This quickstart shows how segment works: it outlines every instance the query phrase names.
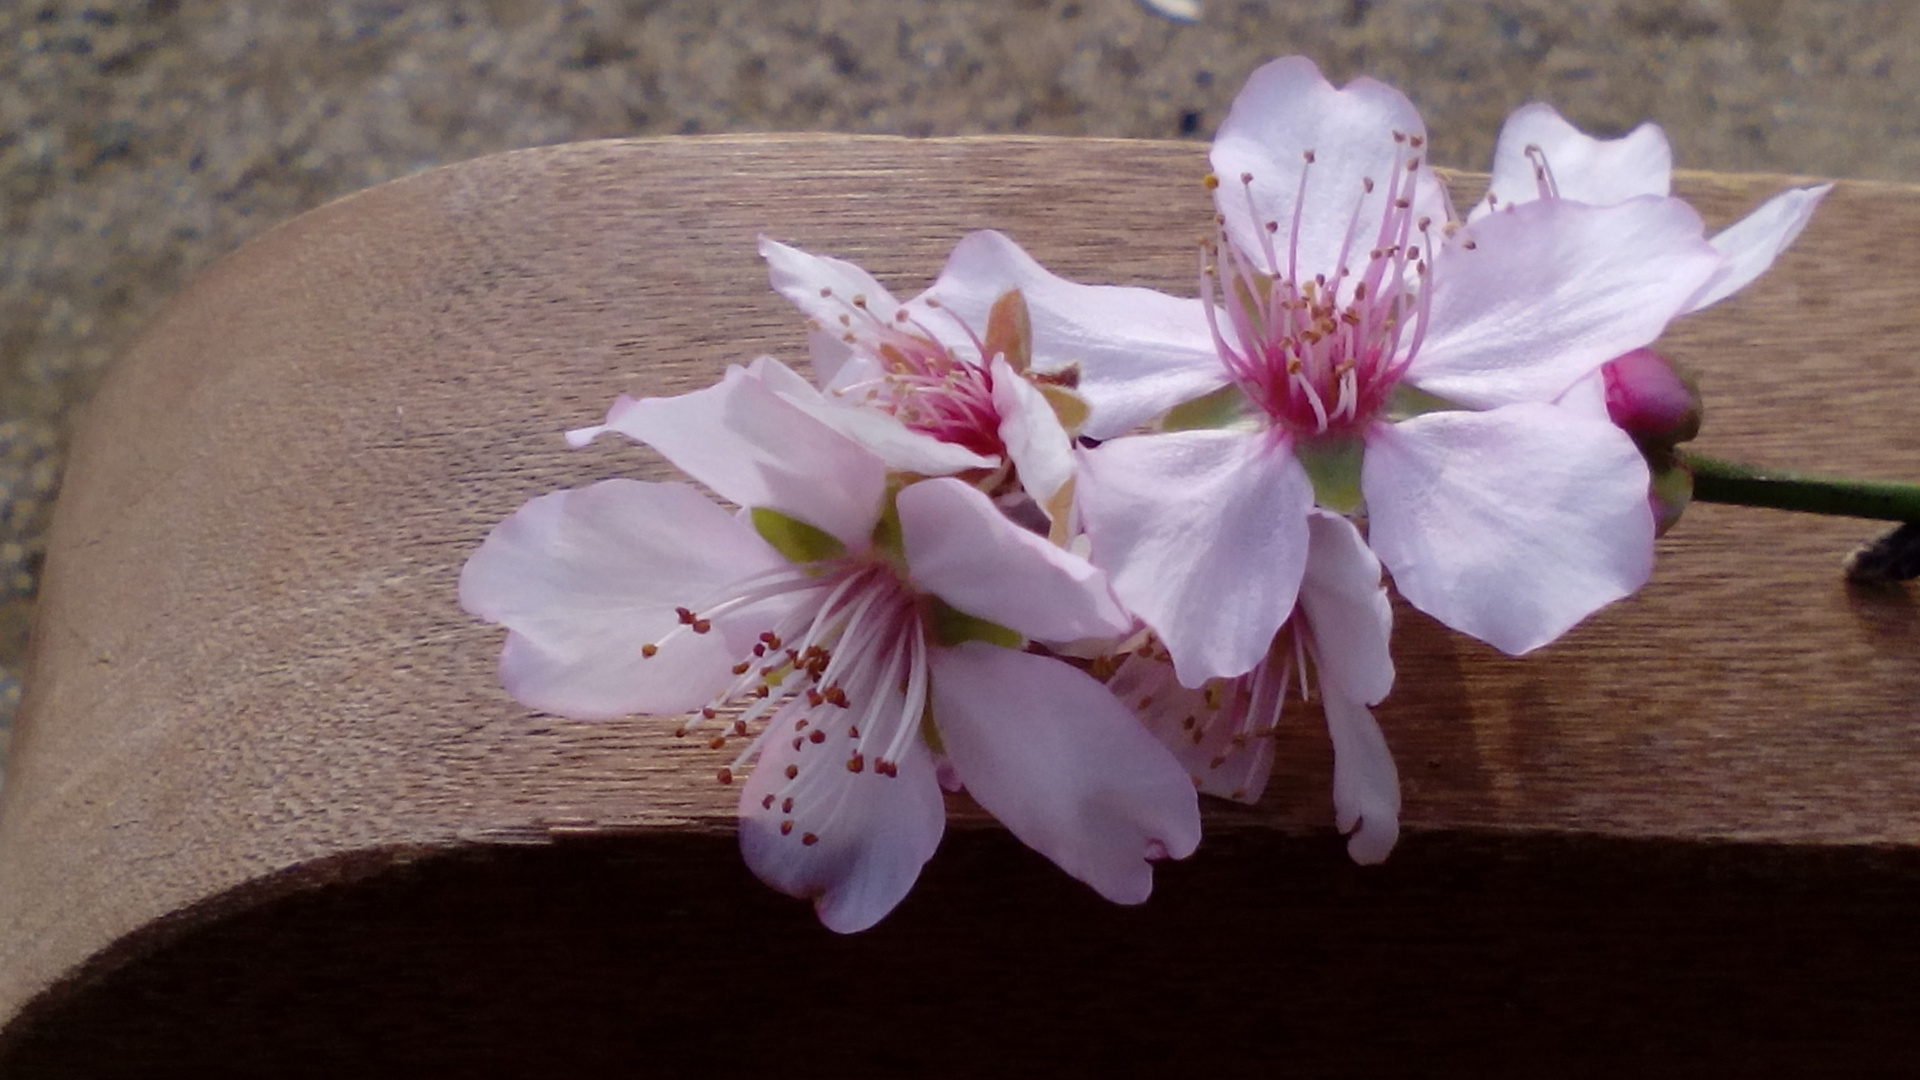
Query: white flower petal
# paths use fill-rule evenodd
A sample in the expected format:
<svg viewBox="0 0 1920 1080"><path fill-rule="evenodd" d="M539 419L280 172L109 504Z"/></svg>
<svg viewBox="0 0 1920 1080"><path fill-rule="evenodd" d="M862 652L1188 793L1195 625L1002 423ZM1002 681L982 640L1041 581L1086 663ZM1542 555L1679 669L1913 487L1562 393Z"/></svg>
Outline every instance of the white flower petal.
<svg viewBox="0 0 1920 1080"><path fill-rule="evenodd" d="M611 430L654 447L673 464L726 499L742 506L771 508L830 532L856 551L865 548L877 520L887 467L881 458L775 391L764 379L766 360L758 374L732 366L719 384L674 398L619 399L602 426L569 434L570 440Z"/></svg>
<svg viewBox="0 0 1920 1080"><path fill-rule="evenodd" d="M1611 358L1652 342L1720 264L1720 257L1704 239L1698 214L1680 200L1645 197L1608 208L1557 200L1537 200L1486 217L1458 233L1434 277L1430 324L1405 378L1420 389L1475 408L1552 399Z"/></svg>
<svg viewBox="0 0 1920 1080"><path fill-rule="evenodd" d="M759 380L766 388L796 404L805 407L813 407L824 403L826 398L815 385L774 357L761 355L748 365L745 371L749 377Z"/></svg>
<svg viewBox="0 0 1920 1080"><path fill-rule="evenodd" d="M1228 381L1199 300L1172 297L1145 288L1075 284L1050 273L1003 233L984 231L969 234L957 244L935 285L907 306L930 328L951 327L953 316L977 330L985 327L992 304L1011 288L1022 290L1033 332L1033 367L1043 372L1079 365L1079 391L1093 410L1084 432L1093 438L1109 438L1127 432L1176 404L1203 395ZM935 299L947 315L926 308L927 299Z"/></svg>
<svg viewBox="0 0 1920 1080"><path fill-rule="evenodd" d="M651 658L641 656L641 645L665 638L679 623L674 610L733 582L786 563L749 527L690 486L616 479L534 498L495 528L462 569L459 600L467 611L511 630L501 662L501 681L515 698L532 707L578 719L602 719L642 712L676 714L703 705L731 679L730 669L755 634L776 622L781 609L766 605L703 635L678 633Z"/></svg>
<svg viewBox="0 0 1920 1080"><path fill-rule="evenodd" d="M1756 280L1800 234L1824 197L1835 186L1831 183L1812 187L1787 190L1772 197L1751 213L1712 238L1711 243L1725 258L1723 265L1689 302L1685 311L1696 311L1721 301Z"/></svg>
<svg viewBox="0 0 1920 1080"><path fill-rule="evenodd" d="M865 390L865 385L885 377L886 371L875 358L862 354L852 354L842 363L831 382L822 382L823 394L838 395L844 400L846 396Z"/></svg>
<svg viewBox="0 0 1920 1080"><path fill-rule="evenodd" d="M1314 643L1320 688L1327 697L1337 695L1367 704L1376 704L1390 693L1395 671L1389 648L1392 614L1382 579L1380 563L1356 527L1344 517L1316 509L1309 519L1310 548L1298 601Z"/></svg>
<svg viewBox="0 0 1920 1080"><path fill-rule="evenodd" d="M1349 857L1361 865L1375 865L1385 860L1397 841L1401 803L1397 770L1391 754L1373 714L1362 704L1331 693L1322 696L1334 755L1333 798L1337 828L1348 837Z"/></svg>
<svg viewBox="0 0 1920 1080"><path fill-rule="evenodd" d="M823 386L831 384L851 350L843 335L851 334L860 341L870 337L875 326L854 303L857 297L864 305L864 310L880 320L891 320L900 305L885 287L859 266L843 260L812 254L761 236L758 250L767 263L772 286L808 318L815 376Z"/></svg>
<svg viewBox="0 0 1920 1080"><path fill-rule="evenodd" d="M1121 438L1082 454L1075 495L1095 564L1106 570L1122 603L1148 624L1168 648L1183 684L1196 687L1207 678L1239 675L1259 663L1294 603L1307 557L1307 515L1313 500L1311 484L1289 445L1277 433L1210 430Z"/></svg>
<svg viewBox="0 0 1920 1080"><path fill-rule="evenodd" d="M1248 676L1208 684L1215 689L1181 687L1169 663L1136 655L1129 655L1106 685L1111 693L1134 711L1144 727L1171 751L1201 793L1248 804L1258 803L1269 780L1274 757L1274 740L1269 732L1245 737L1232 719L1213 706L1234 701L1245 687L1262 677L1277 678L1278 666L1272 661ZM1277 708L1269 716L1254 719L1256 724L1269 724L1279 720Z"/></svg>
<svg viewBox="0 0 1920 1080"><path fill-rule="evenodd" d="M819 411L809 410L813 415L863 446L882 459L891 471L928 476L945 476L970 470L995 468L999 463L997 459L977 453L957 443L947 442L925 433L911 430L886 413L849 403L828 400Z"/></svg>
<svg viewBox="0 0 1920 1080"><path fill-rule="evenodd" d="M1127 633L1133 623L1111 594L1104 574L1085 560L1012 523L976 488L949 477L918 482L903 489L896 498L909 573L918 589L936 595L959 610L1041 640L1059 642Z"/></svg>
<svg viewBox="0 0 1920 1080"><path fill-rule="evenodd" d="M1549 643L1597 609L1638 589L1652 572L1654 522L1647 501L1649 471L1630 437L1615 426L1549 404L1521 404L1483 412L1437 412L1369 430L1362 475L1372 546L1409 602L1449 626L1517 655Z"/></svg>
<svg viewBox="0 0 1920 1080"><path fill-rule="evenodd" d="M1528 202L1540 197L1540 184L1529 148L1537 148L1544 160L1560 198L1600 206L1613 205L1641 195L1665 196L1671 193L1672 153L1667 139L1657 124L1644 123L1617 139L1598 139L1582 133L1549 105L1535 103L1518 108L1505 122L1496 145L1488 193L1501 206ZM1473 207L1468 220L1476 220L1493 210L1484 197Z"/></svg>
<svg viewBox="0 0 1920 1080"><path fill-rule="evenodd" d="M1113 902L1142 903L1152 890L1152 859L1187 857L1201 839L1197 797L1187 773L1104 687L1085 673L1061 661L978 642L933 651L933 712L948 757L970 794L1019 839Z"/></svg>
<svg viewBox="0 0 1920 1080"><path fill-rule="evenodd" d="M930 750L916 738L898 762L895 776L870 769L850 772L838 750L801 741L799 748L778 732L766 744L741 794L739 836L745 863L766 885L789 895L813 900L821 922L839 934L866 930L890 912L905 896L938 846L944 830L945 806ZM784 772L790 764L799 771L822 770L790 782ZM787 794L795 796L790 811L783 802Z"/></svg>
<svg viewBox="0 0 1920 1080"><path fill-rule="evenodd" d="M992 469L999 461L921 432L911 430L890 414L857 404L855 400L831 392L823 393L799 375L770 357L762 357L749 367L749 374L760 378L773 391L815 419L835 429L881 458L890 470L930 476L946 475L973 469ZM867 366L852 362L843 371Z"/></svg>
<svg viewBox="0 0 1920 1080"><path fill-rule="evenodd" d="M1021 485L1044 512L1060 488L1072 477L1075 465L1073 442L1049 402L1036 387L1014 371L1004 358L995 358L991 370L994 406L1000 417L999 437L1014 465Z"/></svg>
<svg viewBox="0 0 1920 1080"><path fill-rule="evenodd" d="M1300 278L1323 274L1331 280L1342 265L1359 274L1376 244L1396 178L1414 177L1413 212L1440 224L1450 217L1444 191L1427 168L1408 174L1405 161L1425 157L1424 125L1412 103L1392 87L1363 77L1336 91L1309 59L1293 57L1267 63L1250 76L1217 132L1210 159L1219 183L1214 198L1231 242L1264 270L1288 276L1289 248L1293 243ZM1279 254L1271 267L1262 253L1270 246ZM1294 226L1296 207L1300 210L1298 231Z"/></svg>
<svg viewBox="0 0 1920 1080"><path fill-rule="evenodd" d="M1610 420L1607 398L1605 371L1603 367L1580 379L1554 400L1553 404L1590 418L1600 420Z"/></svg>

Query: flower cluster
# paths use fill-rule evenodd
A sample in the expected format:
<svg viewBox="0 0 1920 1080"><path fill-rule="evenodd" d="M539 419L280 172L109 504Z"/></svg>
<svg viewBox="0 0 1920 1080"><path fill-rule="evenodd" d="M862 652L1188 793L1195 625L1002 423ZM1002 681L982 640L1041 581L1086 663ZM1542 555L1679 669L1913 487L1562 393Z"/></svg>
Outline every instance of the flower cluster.
<svg viewBox="0 0 1920 1080"><path fill-rule="evenodd" d="M1668 194L1670 158L1657 128L1605 142L1584 136L1543 105L1517 111L1501 136L1489 192L1462 218L1428 164L1421 118L1399 92L1366 79L1339 90L1297 57L1261 68L1236 101L1211 151L1217 227L1193 298L1061 280L998 232L966 236L929 290L903 303L856 265L762 240L773 285L806 319L813 381L764 356L694 394L616 402L601 424L568 433L575 446L609 433L649 445L732 510L691 485L618 479L536 497L493 531L463 571L460 599L470 612L508 628L500 675L520 702L571 718L677 715L680 732L739 748L718 779L740 785L740 845L754 872L843 932L867 928L900 902L943 835L945 791L964 790L1022 841L1115 902L1145 900L1155 860L1186 857L1201 840L1197 791L1252 803L1262 796L1287 700L1319 698L1335 754L1334 817L1358 862L1385 859L1400 831L1396 767L1372 712L1394 683L1386 573L1410 605L1512 654L1540 647L1648 579L1662 494L1648 463L1679 437L1692 401L1651 345L1672 319L1720 300L1756 277L1803 226L1825 189L1786 192L1711 240L1693 210Z"/></svg>

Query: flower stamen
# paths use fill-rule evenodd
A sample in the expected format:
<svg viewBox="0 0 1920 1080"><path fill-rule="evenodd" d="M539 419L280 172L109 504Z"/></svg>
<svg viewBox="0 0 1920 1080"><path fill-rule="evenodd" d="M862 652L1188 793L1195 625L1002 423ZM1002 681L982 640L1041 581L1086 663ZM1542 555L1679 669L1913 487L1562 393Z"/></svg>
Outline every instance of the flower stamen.
<svg viewBox="0 0 1920 1080"><path fill-rule="evenodd" d="M717 749L738 738L748 744L716 777L726 785L766 753L774 737L786 764L772 792L761 798L761 808L780 813L780 835L817 844L838 817L820 800L845 798L839 785L870 782L865 775L892 778L919 730L929 682L928 651L919 600L891 564L868 555L794 566L736 584L698 605L676 609L676 628L654 646L653 656L676 634L712 632L714 619L790 593L801 593L773 627L758 634L733 669L733 677L704 708L683 717L679 735L734 712L707 745ZM835 759L831 768L817 758L816 749ZM803 813L809 829L796 827Z"/></svg>
<svg viewBox="0 0 1920 1080"><path fill-rule="evenodd" d="M1230 376L1277 426L1297 436L1344 435L1369 422L1382 407L1425 334L1430 293L1431 217L1412 212L1425 140L1396 132L1394 157L1383 191L1372 177L1363 178L1332 268L1303 278L1300 245L1313 156L1310 150L1300 174L1284 260L1275 245L1278 223L1259 221L1250 173L1241 175L1250 215L1254 215L1256 252L1242 252L1222 222L1216 239L1203 247L1200 285L1212 338Z"/></svg>

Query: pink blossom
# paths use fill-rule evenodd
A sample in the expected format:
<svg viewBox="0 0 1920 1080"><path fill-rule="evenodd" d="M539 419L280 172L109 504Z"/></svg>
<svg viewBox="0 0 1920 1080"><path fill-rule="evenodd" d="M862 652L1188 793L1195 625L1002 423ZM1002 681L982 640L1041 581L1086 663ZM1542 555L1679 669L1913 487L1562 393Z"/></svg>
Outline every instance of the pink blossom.
<svg viewBox="0 0 1920 1080"><path fill-rule="evenodd" d="M678 713L682 731L746 744L721 780L752 764L740 801L742 849L750 868L777 890L813 899L822 922L842 933L869 927L899 903L938 844L945 816L938 775L945 767L1014 834L1113 901L1140 902L1151 888L1151 859L1189 855L1200 838L1195 793L1179 765L1098 682L1074 666L1018 646L1124 633L1131 625L1096 568L1007 521L977 489L952 478L900 485L880 456L789 397L783 367L732 368L718 386L672 399L621 400L602 425L573 433L576 442L610 430L650 445L704 486L746 510L728 511L685 484L613 480L534 498L494 530L462 571L461 602L472 613L508 627L500 674L509 693L532 707L579 719Z"/></svg>
<svg viewBox="0 0 1920 1080"><path fill-rule="evenodd" d="M1671 190L1673 153L1660 127L1647 122L1615 140L1598 139L1582 133L1548 105L1537 103L1518 108L1507 120L1498 139L1488 191L1469 214L1470 221L1538 199L1560 199L1604 206L1650 196L1665 197ZM1689 299L1681 313L1688 314L1720 302L1753 282L1798 238L1833 183L1782 190L1709 241L1724 258L1720 267ZM1600 372L1588 377L1595 385L1575 384L1561 402L1593 412L1603 399L1611 412L1619 413L1623 388L1641 398L1651 395L1678 402L1673 381L1640 357L1627 354L1618 360L1632 369L1614 372L1603 387ZM1638 434L1638 419L1622 425Z"/></svg>
<svg viewBox="0 0 1920 1080"><path fill-rule="evenodd" d="M1017 289L1000 288L992 304L966 318L940 310L928 292L903 305L859 266L761 238L760 245L774 287L807 317L813 366L828 399L891 417L900 426L971 454L970 468L1001 469L1014 484L994 484L1008 494L1022 489L1038 509L1052 517L1056 499L1071 477L1074 465L1068 423L1077 424L1084 410L1067 386L1031 378L1026 307ZM893 469L928 474L919 462L874 445ZM873 422L822 418L838 425L864 424L848 432L861 439Z"/></svg>
<svg viewBox="0 0 1920 1080"><path fill-rule="evenodd" d="M1644 195L1607 208L1543 198L1465 225L1450 221L1445 194L1425 163L1425 133L1414 107L1395 90L1365 78L1337 91L1303 58L1263 66L1238 97L1212 148L1222 240L1203 280L1208 300L1133 303L1132 290L1078 286L1053 277L1005 242L977 245L965 274L950 269L935 292L950 309L978 306L983 282L1015 282L1033 307L1036 366L1065 339L1083 345L1081 388L1094 407L1087 433L1104 438L1164 413L1168 432L1117 438L1081 456L1076 504L1096 562L1108 569L1119 597L1157 633L1186 685L1242 674L1261 661L1293 606L1306 558L1309 507L1366 514L1371 544L1408 600L1447 624L1516 654L1536 648L1646 581L1653 557L1646 468L1630 440L1608 421L1556 406L1555 398L1611 358L1652 341L1722 265L1691 208L1676 200Z"/></svg>
<svg viewBox="0 0 1920 1080"><path fill-rule="evenodd" d="M1557 198L1607 206L1643 196L1666 196L1671 189L1672 152L1662 130L1646 122L1619 139L1603 140L1584 135L1546 104L1532 104L1515 111L1505 124L1497 144L1489 189L1470 214L1472 220L1538 198ZM1671 453L1674 446L1696 436L1701 420L1699 395L1664 358L1644 347L1621 355L1564 393L1558 403L1593 416L1605 415L1631 435L1647 457L1652 473L1647 497L1661 535L1678 522L1692 495L1692 473ZM1710 240L1725 261L1689 301L1683 315L1720 302L1757 279L1802 232L1832 183L1783 190Z"/></svg>
<svg viewBox="0 0 1920 1080"><path fill-rule="evenodd" d="M1349 836L1349 853L1357 863L1383 862L1397 840L1400 799L1397 770L1370 707L1386 698L1395 676L1389 649L1391 609L1381 582L1381 566L1354 525L1338 515L1316 510L1309 519L1310 545L1298 603L1260 662L1242 676L1207 680L1200 688L1182 687L1165 655L1149 647L1124 658L1109 685L1181 759L1201 792L1251 804L1260 800L1273 763L1274 738L1290 688L1297 684L1303 699L1315 678L1334 752L1333 796L1337 828Z"/></svg>
<svg viewBox="0 0 1920 1080"><path fill-rule="evenodd" d="M988 230L968 234L955 247L936 282L915 303L916 308L934 306L964 323L983 323L996 299L1011 287L1022 292L1031 319L1031 368L1051 378L1069 381L1087 401L1092 411L1079 430L1095 440L1123 435L1174 405L1218 389L1225 380L1212 336L1197 302L1138 287L1081 285L1054 276L1003 233Z"/></svg>
<svg viewBox="0 0 1920 1080"><path fill-rule="evenodd" d="M1672 152L1660 127L1646 122L1620 138L1605 141L1583 134L1548 105L1537 103L1518 108L1507 120L1497 142L1488 191L1469 214L1470 221L1541 198L1555 198L1601 206L1616 205L1642 196L1666 197L1671 191ZM1783 190L1710 240L1725 260L1689 300L1681 313L1697 311L1725 299L1757 279L1800 234L1833 183Z"/></svg>

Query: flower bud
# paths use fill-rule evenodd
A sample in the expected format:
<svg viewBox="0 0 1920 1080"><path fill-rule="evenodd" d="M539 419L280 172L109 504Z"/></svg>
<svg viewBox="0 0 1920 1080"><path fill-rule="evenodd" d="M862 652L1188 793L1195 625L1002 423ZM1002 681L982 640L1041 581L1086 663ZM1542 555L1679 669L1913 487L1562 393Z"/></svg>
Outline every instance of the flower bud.
<svg viewBox="0 0 1920 1080"><path fill-rule="evenodd" d="M1602 366L1609 417L1646 449L1670 448L1697 436L1701 421L1701 401L1693 381L1678 374L1666 359L1644 347L1618 357Z"/></svg>

